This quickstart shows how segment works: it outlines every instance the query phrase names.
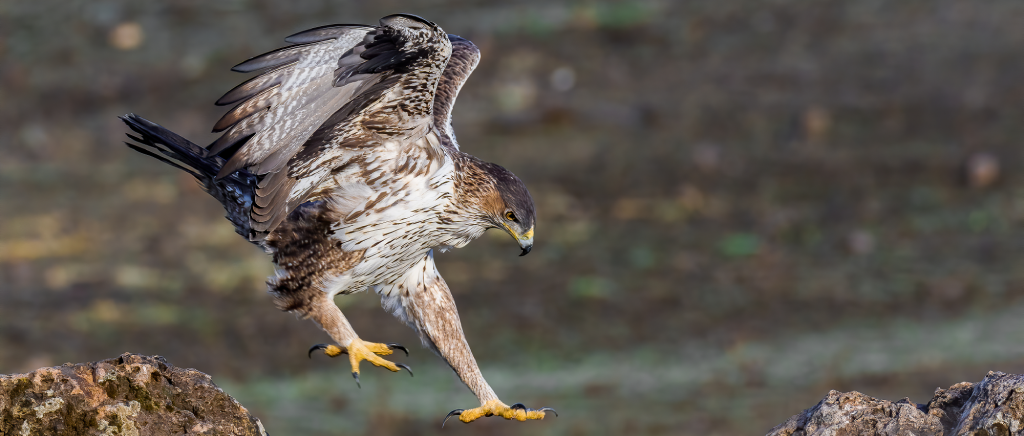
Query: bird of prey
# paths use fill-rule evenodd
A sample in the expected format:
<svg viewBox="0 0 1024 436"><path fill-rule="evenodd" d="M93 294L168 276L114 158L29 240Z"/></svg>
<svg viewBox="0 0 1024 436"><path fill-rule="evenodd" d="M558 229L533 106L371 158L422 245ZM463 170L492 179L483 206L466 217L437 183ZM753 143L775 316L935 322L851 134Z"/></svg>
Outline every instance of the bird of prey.
<svg viewBox="0 0 1024 436"><path fill-rule="evenodd" d="M465 338L451 292L435 266L433 251L463 246L492 228L503 229L519 244L522 256L530 252L534 239L535 210L533 200L523 182L510 171L461 151L451 125L452 106L463 84L479 62L480 52L471 41L444 32L438 25L414 15L398 14L381 18L378 26L330 25L307 30L285 38L292 45L252 58L233 67L233 71L260 73L228 92L215 103L234 106L212 128L223 135L205 149L158 125L131 113L120 118L135 132L129 147L191 173L208 193L222 203L237 232L272 255L277 273L267 283L276 306L312 320L336 342L312 347L332 357L347 353L357 384L362 360L395 372L409 367L381 358L405 347L395 344L361 340L333 300L335 296L371 289L381 297L383 308L416 330L424 344L443 358L481 402L479 407L455 410L448 414L466 422L493 415L516 420L541 419L553 409L504 404L484 379Z"/></svg>

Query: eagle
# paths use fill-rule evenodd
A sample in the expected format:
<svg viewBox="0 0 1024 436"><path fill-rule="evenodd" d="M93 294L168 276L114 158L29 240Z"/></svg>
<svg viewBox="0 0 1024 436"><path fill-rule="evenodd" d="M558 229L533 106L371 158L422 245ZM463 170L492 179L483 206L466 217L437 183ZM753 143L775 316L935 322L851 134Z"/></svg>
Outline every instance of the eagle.
<svg viewBox="0 0 1024 436"><path fill-rule="evenodd" d="M536 214L533 200L524 183L510 171L461 151L451 124L453 104L460 90L480 60L480 51L471 41L444 32L440 26L415 15L397 14L381 18L378 25L328 25L296 33L284 39L291 45L251 58L233 67L233 71L259 74L227 92L215 104L234 105L212 128L223 135L204 148L134 113L119 117L131 129L129 147L194 175L203 189L222 204L235 231L270 254L277 268L267 285L276 307L314 321L335 343L313 345L308 355L318 350L331 357L347 354L357 385L362 361L397 372L410 367L383 359L397 350L409 352L399 344L368 342L359 337L334 301L336 295L371 290L381 297L382 307L416 331L425 346L439 355L479 399L479 407L453 410L444 419L454 416L467 423L488 415L520 420L543 419L553 409L503 403L483 377L464 334L453 296L434 263L434 251L463 246L494 227L508 233L526 256L533 246Z"/></svg>

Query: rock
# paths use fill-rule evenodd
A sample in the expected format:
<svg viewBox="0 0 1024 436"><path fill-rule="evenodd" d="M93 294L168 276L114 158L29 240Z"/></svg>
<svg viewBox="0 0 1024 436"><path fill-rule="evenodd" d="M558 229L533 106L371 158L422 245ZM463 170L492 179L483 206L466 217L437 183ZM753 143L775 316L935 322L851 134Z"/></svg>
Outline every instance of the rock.
<svg viewBox="0 0 1024 436"><path fill-rule="evenodd" d="M89 363L72 364L38 369L28 374L0 375L0 435L24 436L53 435L139 436L144 435L267 435L261 422L211 381L211 377L193 369L175 368L160 356L146 356L126 353L117 358Z"/></svg>
<svg viewBox="0 0 1024 436"><path fill-rule="evenodd" d="M883 435L940 435L975 436L1018 435L1024 434L1024 376L990 371L982 382L976 383L963 382L946 389L937 389L933 398L926 404L916 404L907 399L892 402L873 398L858 392L842 393L833 390L817 405L798 414L771 430L768 436Z"/></svg>

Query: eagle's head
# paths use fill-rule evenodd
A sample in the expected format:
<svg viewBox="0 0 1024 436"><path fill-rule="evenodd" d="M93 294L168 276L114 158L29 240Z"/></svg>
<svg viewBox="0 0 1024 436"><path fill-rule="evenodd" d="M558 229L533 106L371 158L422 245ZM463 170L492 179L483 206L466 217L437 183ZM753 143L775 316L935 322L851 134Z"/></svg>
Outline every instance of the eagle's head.
<svg viewBox="0 0 1024 436"><path fill-rule="evenodd" d="M483 205L487 220L495 228L503 229L514 238L522 249L521 256L528 254L532 248L534 239L535 209L533 200L524 183L510 171L498 165L488 163L483 165L483 169L488 176L494 189L486 198Z"/></svg>

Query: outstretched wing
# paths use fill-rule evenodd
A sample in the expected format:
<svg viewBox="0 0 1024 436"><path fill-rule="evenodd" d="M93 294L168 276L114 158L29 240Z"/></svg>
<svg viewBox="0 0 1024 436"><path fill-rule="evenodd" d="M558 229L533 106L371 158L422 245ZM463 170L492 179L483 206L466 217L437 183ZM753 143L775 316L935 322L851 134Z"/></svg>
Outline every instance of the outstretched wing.
<svg viewBox="0 0 1024 436"><path fill-rule="evenodd" d="M459 149L451 123L452 118L451 114L456 99L462 87L480 61L480 51L472 42L456 35L448 35L452 48L452 53L449 61L438 84L433 106L434 126L440 134L443 146Z"/></svg>
<svg viewBox="0 0 1024 436"><path fill-rule="evenodd" d="M298 204L319 198L342 183L336 176L341 172L370 176L380 173L370 186L388 182L388 177L402 175L386 170L395 169L407 162L396 162L404 155L416 160L413 170L432 165L421 160L443 158L434 141L423 140L432 123L431 108L437 83L451 53L451 45L443 31L434 24L415 16L400 14L382 18L378 27L338 25L320 27L290 36L286 40L295 44L251 59L236 66L233 70L245 72L259 71L263 73L228 92L217 104L238 104L216 124L214 130L226 133L209 147L210 153L225 156L228 160L217 176L221 178L243 167L260 178L250 218L253 230L264 234L273 230Z"/></svg>

